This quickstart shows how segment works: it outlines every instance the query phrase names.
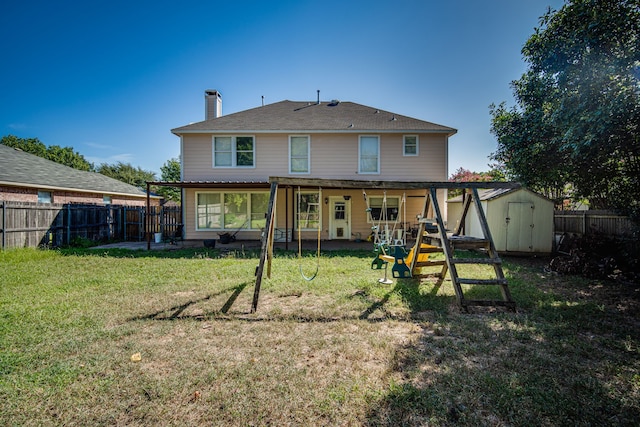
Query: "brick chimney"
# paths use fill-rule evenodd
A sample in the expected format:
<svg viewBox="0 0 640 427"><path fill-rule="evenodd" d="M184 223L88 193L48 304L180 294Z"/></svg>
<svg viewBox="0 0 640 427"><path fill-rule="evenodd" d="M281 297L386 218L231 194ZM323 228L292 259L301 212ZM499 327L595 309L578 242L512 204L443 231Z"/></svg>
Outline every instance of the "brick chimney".
<svg viewBox="0 0 640 427"><path fill-rule="evenodd" d="M205 119L207 120L220 117L222 114L222 98L220 93L216 90L205 90Z"/></svg>

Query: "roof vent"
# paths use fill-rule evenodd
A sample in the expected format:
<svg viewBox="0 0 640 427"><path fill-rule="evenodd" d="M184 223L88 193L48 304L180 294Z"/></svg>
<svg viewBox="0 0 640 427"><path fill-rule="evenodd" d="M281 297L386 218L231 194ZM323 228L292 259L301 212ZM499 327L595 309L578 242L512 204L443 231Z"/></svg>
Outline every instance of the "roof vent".
<svg viewBox="0 0 640 427"><path fill-rule="evenodd" d="M397 121L397 119L395 115L395 113L392 117L391 121Z"/></svg>
<svg viewBox="0 0 640 427"><path fill-rule="evenodd" d="M330 102L329 106L338 106L336 105L340 104L340 100L335 99Z"/></svg>

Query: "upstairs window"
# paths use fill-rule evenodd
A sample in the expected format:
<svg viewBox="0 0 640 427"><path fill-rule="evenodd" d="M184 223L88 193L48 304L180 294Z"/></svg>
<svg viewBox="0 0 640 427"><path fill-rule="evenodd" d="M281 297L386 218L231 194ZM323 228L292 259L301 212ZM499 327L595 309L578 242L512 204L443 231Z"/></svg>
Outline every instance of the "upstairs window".
<svg viewBox="0 0 640 427"><path fill-rule="evenodd" d="M289 165L289 173L294 174L306 174L310 173L310 142L308 136L291 136L289 140L289 154L290 158Z"/></svg>
<svg viewBox="0 0 640 427"><path fill-rule="evenodd" d="M419 152L419 148L418 137L417 135L405 135L403 139L403 156L418 156Z"/></svg>
<svg viewBox="0 0 640 427"><path fill-rule="evenodd" d="M255 145L253 136L215 136L213 143L213 167L255 167Z"/></svg>
<svg viewBox="0 0 640 427"><path fill-rule="evenodd" d="M359 143L359 167L358 172L362 174L378 174L380 169L379 146L379 136L360 136Z"/></svg>

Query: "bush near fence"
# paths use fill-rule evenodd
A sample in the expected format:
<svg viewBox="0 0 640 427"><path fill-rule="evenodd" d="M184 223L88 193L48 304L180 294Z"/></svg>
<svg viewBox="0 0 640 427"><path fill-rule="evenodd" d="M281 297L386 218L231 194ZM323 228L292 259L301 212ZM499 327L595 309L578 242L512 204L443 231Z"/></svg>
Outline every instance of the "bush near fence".
<svg viewBox="0 0 640 427"><path fill-rule="evenodd" d="M556 251L558 255L551 260L549 268L557 273L579 275L593 279L608 279L625 284L637 284L640 277L640 249L637 244L639 232L638 226L627 217L621 216L605 211L555 211L555 229L558 240Z"/></svg>
<svg viewBox="0 0 640 427"><path fill-rule="evenodd" d="M0 247L4 249L22 247L35 247L44 246L57 247L70 245L79 240L98 242L115 240L126 241L145 241L147 231L151 233L162 232L165 237L175 238L177 233L182 230L181 208L177 206L151 206L148 217L146 213L146 207L110 205L76 204L43 204L23 202L0 201Z"/></svg>

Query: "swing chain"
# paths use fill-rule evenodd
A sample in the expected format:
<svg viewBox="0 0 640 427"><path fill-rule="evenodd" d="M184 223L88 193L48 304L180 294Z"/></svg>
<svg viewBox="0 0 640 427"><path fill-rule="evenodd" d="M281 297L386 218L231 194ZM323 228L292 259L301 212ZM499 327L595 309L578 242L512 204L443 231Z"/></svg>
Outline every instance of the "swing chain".
<svg viewBox="0 0 640 427"><path fill-rule="evenodd" d="M318 273L319 269L320 262L321 244L321 224L322 220L320 216L319 205L318 207L317 216L318 214L317 231L317 259L315 272L310 276L306 276L303 271L302 266L302 255L301 222L301 195L300 186L298 186L298 204L297 208L298 222L297 226L298 228L298 250L299 270L302 277L305 281L310 281L314 280ZM318 193L318 200L320 200L322 188L319 186ZM306 219L308 225L309 219L308 214Z"/></svg>

